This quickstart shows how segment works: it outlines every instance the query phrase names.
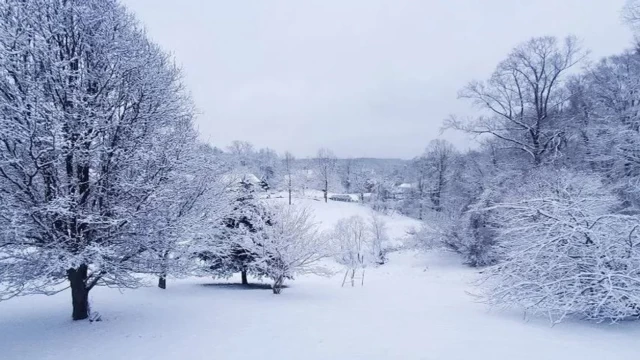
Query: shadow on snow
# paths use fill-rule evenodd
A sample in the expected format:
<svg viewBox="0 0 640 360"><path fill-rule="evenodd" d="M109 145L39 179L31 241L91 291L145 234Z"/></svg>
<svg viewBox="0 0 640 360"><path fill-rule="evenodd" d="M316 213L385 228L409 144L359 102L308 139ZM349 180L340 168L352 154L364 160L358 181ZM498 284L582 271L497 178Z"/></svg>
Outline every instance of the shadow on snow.
<svg viewBox="0 0 640 360"><path fill-rule="evenodd" d="M240 283L207 283L205 284L201 284L201 286L214 288L236 290L272 290L272 285L265 283L252 283L244 285ZM282 286L283 290L284 289L288 288L287 284Z"/></svg>

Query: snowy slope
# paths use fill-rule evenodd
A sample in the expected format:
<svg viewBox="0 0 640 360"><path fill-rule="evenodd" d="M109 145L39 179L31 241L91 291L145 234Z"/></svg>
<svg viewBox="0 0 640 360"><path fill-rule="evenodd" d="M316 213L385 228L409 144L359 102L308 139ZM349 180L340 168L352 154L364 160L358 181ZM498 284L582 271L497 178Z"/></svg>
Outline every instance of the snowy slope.
<svg viewBox="0 0 640 360"><path fill-rule="evenodd" d="M469 284L475 277L474 270L463 267L452 254L435 254L423 255L405 251L391 254L389 265L367 271L364 287L340 288L340 274L333 278L304 277L296 280L278 297L269 290L241 290L231 287L211 286L208 278L171 281L166 291L154 288L123 291L103 288L93 291L93 307L103 314L104 321L97 323L71 322L69 293L49 297L37 296L11 300L0 304L0 359L152 359L157 360L180 359L443 359L505 359L514 360L581 359L633 359L638 357L640 326L635 323L624 323L613 326L584 323L565 323L552 328L543 320L522 321L521 314L492 313L465 292L474 290ZM356 204L340 203L325 204L314 200L296 200L315 210L317 219L328 229L341 218L357 214L367 216L369 210ZM388 218L393 236L402 236L407 226L416 226L415 220L398 217Z"/></svg>
<svg viewBox="0 0 640 360"><path fill-rule="evenodd" d="M318 222L322 229L327 230L331 230L340 219L352 216L361 216L366 222L374 211L370 208L357 203L349 203L333 201L326 203L320 198L294 198L292 203L296 206L304 207L312 209L315 215L315 221ZM392 215L381 215L387 224L389 236L391 240L403 240L407 235L406 231L412 228L417 228L421 225L419 221L400 215L394 214ZM271 200L286 202L287 198L279 198Z"/></svg>

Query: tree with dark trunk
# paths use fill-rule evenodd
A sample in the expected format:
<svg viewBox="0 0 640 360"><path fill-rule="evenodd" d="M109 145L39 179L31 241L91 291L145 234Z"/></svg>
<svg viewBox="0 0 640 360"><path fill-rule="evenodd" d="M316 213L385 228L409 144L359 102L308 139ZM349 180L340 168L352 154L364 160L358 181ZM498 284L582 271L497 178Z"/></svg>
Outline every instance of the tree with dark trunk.
<svg viewBox="0 0 640 360"><path fill-rule="evenodd" d="M162 289L166 289L166 274L160 274L159 276L158 283L158 287Z"/></svg>
<svg viewBox="0 0 640 360"><path fill-rule="evenodd" d="M275 295L281 294L284 282L284 276L280 275L279 275L275 277L273 287L272 285L272 290Z"/></svg>
<svg viewBox="0 0 640 360"><path fill-rule="evenodd" d="M73 320L81 320L89 317L89 301L88 299L90 288L87 287L87 275L88 269L87 265L83 264L76 269L71 268L67 270L67 274L70 285L72 296L72 306L73 310L72 315Z"/></svg>
<svg viewBox="0 0 640 360"><path fill-rule="evenodd" d="M248 285L247 271L248 270L244 269L242 270L241 271L241 281L242 285Z"/></svg>
<svg viewBox="0 0 640 360"><path fill-rule="evenodd" d="M149 41L133 17L115 0L7 0L0 2L0 57L3 66L0 72L0 232L0 300L18 295L55 293L63 281L70 283L74 320L84 319L89 316L88 294L94 286L135 287L142 283L134 274L142 271L140 256L150 250L156 222L149 220L166 198L165 186L172 181L183 155L196 140L196 134L192 125L193 107L181 84L180 73L170 57Z"/></svg>

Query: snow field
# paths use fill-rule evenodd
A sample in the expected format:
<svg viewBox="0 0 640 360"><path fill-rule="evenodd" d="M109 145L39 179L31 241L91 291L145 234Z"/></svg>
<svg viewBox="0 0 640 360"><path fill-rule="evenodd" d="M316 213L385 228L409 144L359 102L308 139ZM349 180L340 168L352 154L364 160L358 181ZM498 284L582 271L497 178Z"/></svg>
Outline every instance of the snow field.
<svg viewBox="0 0 640 360"><path fill-rule="evenodd" d="M389 263L380 268L367 268L364 286L341 288L342 274L327 278L306 275L286 284L290 287L277 296L268 289L242 289L211 284L221 282L206 278L179 280L169 279L167 291L152 287L133 290L98 288L91 292L93 308L101 313L104 321L96 323L70 321L70 295L66 292L50 297L34 296L15 299L0 304L0 359L147 359L161 360L186 359L432 359L516 359L520 360L575 359L636 359L639 351L640 326L634 323L624 323L613 326L580 322L567 322L551 328L544 319L523 320L521 313L488 312L485 305L477 303L468 293L474 291L475 270L464 267L455 255L443 253L422 254L411 251L391 253ZM339 219L355 215L368 216L370 210L358 204L295 199L297 205L310 207L323 228L330 229ZM386 217L391 239L404 237L407 227L418 226L417 221L399 216Z"/></svg>

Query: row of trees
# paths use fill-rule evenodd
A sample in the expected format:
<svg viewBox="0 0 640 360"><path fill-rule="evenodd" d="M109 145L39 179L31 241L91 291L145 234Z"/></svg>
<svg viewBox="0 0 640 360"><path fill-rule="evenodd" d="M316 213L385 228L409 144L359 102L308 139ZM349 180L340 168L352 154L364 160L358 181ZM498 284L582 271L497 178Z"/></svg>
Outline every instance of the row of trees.
<svg viewBox="0 0 640 360"><path fill-rule="evenodd" d="M640 52L634 49L609 57L589 66L584 63L586 53L575 38L539 37L520 44L501 62L488 80L470 82L460 93L461 98L471 100L482 114L475 118L452 117L446 121L446 128L462 131L475 136L481 144L478 149L461 153L441 141L434 142L413 164L416 182L415 193L404 205L402 210L425 220L425 227L418 233L422 244L428 247L440 246L460 253L470 266L487 266L482 296L490 304L501 307L521 307L529 312L548 315L554 321L560 321L568 315L576 315L590 319L615 321L640 317L640 217L638 184L640 179L640 129L638 115L640 72ZM637 9L637 3L632 1L630 9ZM634 13L629 11L629 18L635 22Z"/></svg>
<svg viewBox="0 0 640 360"><path fill-rule="evenodd" d="M308 190L316 190L322 192L323 200L328 201L328 193L346 193L359 195L360 199L364 199L366 194L378 194L383 187L390 188L399 184L405 176L406 167L403 161L397 161L391 165L386 164L385 160L375 159L339 159L331 150L324 148L320 149L315 156L310 158L298 159L289 151L280 156L273 150L266 148L256 150L252 144L241 141L234 141L226 151L218 150L219 155L235 166L237 171L256 176L265 191L284 191L288 193L288 197L292 198L294 193L305 195Z"/></svg>

